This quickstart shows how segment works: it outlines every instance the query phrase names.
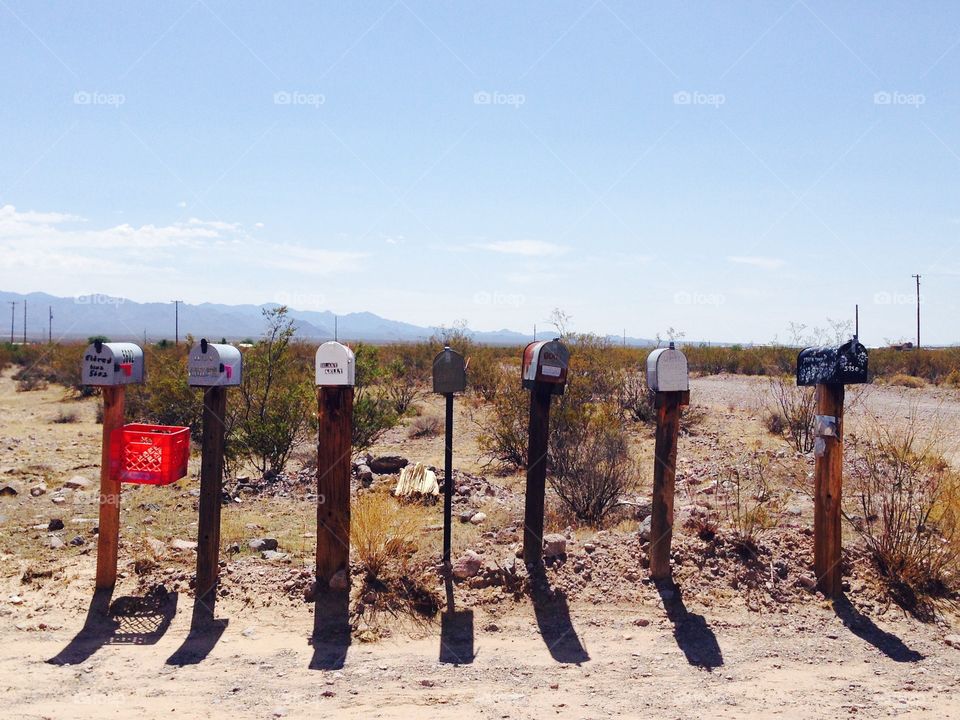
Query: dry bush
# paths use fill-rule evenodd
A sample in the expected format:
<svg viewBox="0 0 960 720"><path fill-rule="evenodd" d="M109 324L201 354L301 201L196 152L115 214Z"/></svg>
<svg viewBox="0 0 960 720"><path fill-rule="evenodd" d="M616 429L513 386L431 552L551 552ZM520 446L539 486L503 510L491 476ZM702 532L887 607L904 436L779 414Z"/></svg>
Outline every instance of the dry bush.
<svg viewBox="0 0 960 720"><path fill-rule="evenodd" d="M443 429L444 423L443 417L435 416L422 416L416 418L410 425L408 432L409 438L425 438L434 437L440 434Z"/></svg>
<svg viewBox="0 0 960 720"><path fill-rule="evenodd" d="M805 453L812 451L814 442L813 425L817 407L814 388L797 386L790 380L781 377L770 381L770 394L773 399L773 406L768 408L770 413L780 417L775 421L767 421L768 428L782 424L786 431L791 442L798 452Z"/></svg>
<svg viewBox="0 0 960 720"><path fill-rule="evenodd" d="M914 389L919 389L926 386L926 381L922 378L917 377L901 373L897 373L888 379L888 384L903 387Z"/></svg>
<svg viewBox="0 0 960 720"><path fill-rule="evenodd" d="M416 401L423 393L422 388L426 378L421 370L415 365L407 364L399 358L386 365L385 372L384 393L391 404L394 412L399 417L407 415Z"/></svg>
<svg viewBox="0 0 960 720"><path fill-rule="evenodd" d="M652 423L656 420L656 411L653 405L653 395L647 386L645 376L642 372L626 370L622 373L617 390L617 402L628 418L637 422Z"/></svg>
<svg viewBox="0 0 960 720"><path fill-rule="evenodd" d="M718 489L718 500L722 505L726 522L732 532L735 544L744 551L756 552L758 540L762 534L778 525L782 511L782 503L772 490L771 480L774 470L770 456L757 450L746 455L727 469Z"/></svg>
<svg viewBox="0 0 960 720"><path fill-rule="evenodd" d="M378 493L364 493L354 501L351 510L350 535L351 546L355 552L368 581L382 580L387 575L401 576L405 574L411 556L416 552L420 526L418 516L390 496Z"/></svg>
<svg viewBox="0 0 960 720"><path fill-rule="evenodd" d="M849 474L851 490L847 493L848 509L860 516L851 520L864 542L877 569L888 582L895 598L911 610L918 606L920 596L939 596L957 587L960 577L960 479L937 451L938 433L926 433L922 438L915 411L911 411L906 424L899 426L877 422L870 435L871 440L856 443Z"/></svg>
<svg viewBox="0 0 960 720"><path fill-rule="evenodd" d="M56 416L52 419L52 423L57 424L68 424L77 423L79 419L78 413L74 410L67 410L63 408L60 408Z"/></svg>
<svg viewBox="0 0 960 720"><path fill-rule="evenodd" d="M488 461L509 469L524 467L527 462L527 451L530 397L529 392L523 389L519 377L502 369L496 390L488 413L475 415L473 421L479 429L478 442L481 453Z"/></svg>
<svg viewBox="0 0 960 720"><path fill-rule="evenodd" d="M948 374L944 380L944 384L950 387L956 388L960 387L960 370L954 369Z"/></svg>

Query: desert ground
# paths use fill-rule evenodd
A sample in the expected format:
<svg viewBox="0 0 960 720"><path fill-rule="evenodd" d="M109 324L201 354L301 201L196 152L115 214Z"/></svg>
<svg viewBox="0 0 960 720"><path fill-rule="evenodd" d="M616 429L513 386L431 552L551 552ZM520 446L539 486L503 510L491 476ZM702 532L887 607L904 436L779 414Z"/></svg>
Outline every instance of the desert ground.
<svg viewBox="0 0 960 720"><path fill-rule="evenodd" d="M451 586L454 607L421 614L383 606L369 589L357 588L350 609L304 601L312 579L316 510L307 443L296 456L307 468L268 486L228 482L231 500L223 509L221 582L213 626L194 622L193 575L198 484L194 458L189 477L169 487L125 486L121 521L120 580L111 597L94 594L100 429L95 420L97 399L72 400L58 387L17 393L9 372L0 377L0 558L0 689L8 718L288 717L683 718L960 717L960 644L955 607L944 603L931 617L917 618L889 601L851 537L845 535L847 595L834 603L810 589L813 504L807 489L813 461L765 430L761 417L767 379L721 375L694 379L690 393L703 418L680 438L673 585L647 582L640 526L650 481L608 530L568 529L559 513L547 514L548 531L564 536L566 552L548 561L544 583L524 584L516 553L523 502L522 474L500 475L479 456L475 418L483 408L458 400L455 451L454 556L478 555L476 571ZM783 464L796 482L778 488L784 497L783 517L750 557L740 556L719 539L704 541L687 524L710 498L722 465L758 447ZM870 386L850 402L847 433L870 433L871 422L907 423L913 415L940 443L947 459L957 464L960 394L955 390ZM370 452L442 467L443 437L411 439L401 426L387 433ZM439 556L441 508L422 505L419 553L426 560ZM638 428L632 453L652 475L652 432ZM426 562L422 581L443 600L447 589ZM364 492L389 492L397 476L383 473ZM277 540L277 551L266 555L249 541L267 537ZM440 414L441 400L424 398L424 413ZM53 422L64 413L76 415L73 422Z"/></svg>

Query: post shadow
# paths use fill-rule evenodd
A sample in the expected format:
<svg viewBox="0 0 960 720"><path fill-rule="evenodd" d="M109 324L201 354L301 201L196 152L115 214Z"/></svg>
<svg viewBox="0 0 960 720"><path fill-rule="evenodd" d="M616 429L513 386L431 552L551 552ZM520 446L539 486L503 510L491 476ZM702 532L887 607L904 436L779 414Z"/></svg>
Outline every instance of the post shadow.
<svg viewBox="0 0 960 720"><path fill-rule="evenodd" d="M536 619L540 632L551 655L557 662L579 664L590 660L590 656L582 644L570 618L568 603L564 594L550 589L543 564L539 562L533 566L530 576L530 585Z"/></svg>
<svg viewBox="0 0 960 720"><path fill-rule="evenodd" d="M200 663L207 657L217 643L229 624L229 619L215 619L216 586L203 596L195 598L192 613L190 630L183 643L166 661L166 665L182 666Z"/></svg>
<svg viewBox="0 0 960 720"><path fill-rule="evenodd" d="M711 671L723 665L722 653L714 633L702 615L689 612L683 601L681 590L671 579L665 579L654 583L661 598L667 615L674 627L674 636L678 646L683 652L689 664Z"/></svg>
<svg viewBox="0 0 960 720"><path fill-rule="evenodd" d="M447 609L441 613L441 630L439 662L458 665L472 663L476 655L474 647L474 614L472 610L464 609L459 611L455 609L452 578L447 574L445 582Z"/></svg>
<svg viewBox="0 0 960 720"><path fill-rule="evenodd" d="M315 670L338 670L344 667L347 652L351 642L351 628L349 616L349 591L321 591L315 598L314 628L310 643L315 650L308 668Z"/></svg>
<svg viewBox="0 0 960 720"><path fill-rule="evenodd" d="M83 627L62 651L46 662L56 665L74 665L84 662L103 646L108 644L117 645L121 644L150 645L159 641L169 627L176 612L178 593L169 593L161 586L142 597L122 596L112 602L113 588L99 589L93 595Z"/></svg>
<svg viewBox="0 0 960 720"><path fill-rule="evenodd" d="M893 661L898 662L916 662L923 659L924 655L908 646L898 637L880 628L868 617L859 612L850 602L846 595L842 595L832 603L835 614L852 633L875 647Z"/></svg>

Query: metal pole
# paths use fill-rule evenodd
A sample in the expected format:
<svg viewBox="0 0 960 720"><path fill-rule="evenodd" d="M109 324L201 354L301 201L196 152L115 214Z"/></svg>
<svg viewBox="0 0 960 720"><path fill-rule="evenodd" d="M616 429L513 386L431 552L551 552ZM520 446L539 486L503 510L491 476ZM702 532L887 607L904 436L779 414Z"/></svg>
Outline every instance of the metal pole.
<svg viewBox="0 0 960 720"><path fill-rule="evenodd" d="M16 301L9 301L11 305L11 322L10 339L10 343L13 344L14 342L14 333L15 313L15 309Z"/></svg>
<svg viewBox="0 0 960 720"><path fill-rule="evenodd" d="M855 306L855 337L859 337L859 306L857 303Z"/></svg>
<svg viewBox="0 0 960 720"><path fill-rule="evenodd" d="M917 314L917 341L916 346L918 350L921 346L921 319L920 296L920 281L921 275L917 274L912 276L916 279Z"/></svg>
<svg viewBox="0 0 960 720"><path fill-rule="evenodd" d="M27 302L28 301L24 300L23 309L23 316L24 320L23 325L23 344L26 345L27 339Z"/></svg>
<svg viewBox="0 0 960 720"><path fill-rule="evenodd" d="M48 306L48 343L52 344L52 321L53 319L52 306Z"/></svg>
<svg viewBox="0 0 960 720"><path fill-rule="evenodd" d="M445 457L444 514L443 557L443 563L446 568L450 568L451 556L452 498L453 494L452 459L453 427L453 407L454 397L452 392L445 395L446 405L445 434Z"/></svg>

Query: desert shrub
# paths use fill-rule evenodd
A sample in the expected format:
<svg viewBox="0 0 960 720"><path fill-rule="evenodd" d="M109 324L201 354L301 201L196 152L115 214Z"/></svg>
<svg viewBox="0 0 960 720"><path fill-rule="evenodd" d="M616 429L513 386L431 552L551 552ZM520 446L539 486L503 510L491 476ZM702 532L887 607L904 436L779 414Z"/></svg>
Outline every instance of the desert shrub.
<svg viewBox="0 0 960 720"><path fill-rule="evenodd" d="M355 391L353 413L352 441L353 451L359 451L368 448L385 432L396 425L399 420L395 405L391 400L384 388L383 382L387 372L381 363L379 349L371 345L361 343L355 348L356 366Z"/></svg>
<svg viewBox="0 0 960 720"><path fill-rule="evenodd" d="M295 443L307 430L314 412L315 397L309 365L305 367L306 357L292 342L295 329L286 306L263 310L267 328L263 337L245 353L242 383L228 412L228 455L246 459L265 477L282 472Z"/></svg>
<svg viewBox="0 0 960 720"><path fill-rule="evenodd" d="M423 384L426 379L418 368L414 365L406 364L403 360L398 358L389 363L384 369L384 394L389 401L395 414L401 417L408 414L416 400L421 396Z"/></svg>
<svg viewBox="0 0 960 720"><path fill-rule="evenodd" d="M849 475L851 490L845 494L848 504L848 518L856 512L853 525L862 538L878 571L889 583L895 598L911 608L916 605L918 596L940 594L957 584L960 567L960 479L936 451L934 439L921 440L915 412L911 413L905 426L877 423L868 440L857 443Z"/></svg>
<svg viewBox="0 0 960 720"><path fill-rule="evenodd" d="M16 392L28 392L47 389L48 383L44 378L42 373L37 367L29 367L21 370L14 374L13 378L16 382Z"/></svg>
<svg viewBox="0 0 960 720"><path fill-rule="evenodd" d="M656 411L653 405L653 397L647 385L645 376L642 372L626 370L621 373L616 392L618 404L630 419L638 422L653 423L656 419Z"/></svg>
<svg viewBox="0 0 960 720"><path fill-rule="evenodd" d="M956 388L960 387L960 370L954 369L948 374L944 380L944 384L950 387Z"/></svg>
<svg viewBox="0 0 960 720"><path fill-rule="evenodd" d="M128 386L126 394L126 415L134 421L176 426L188 426L195 437L200 432L202 412L202 394L186 383L186 352L172 346L164 348L154 345L145 348L145 364L148 369L145 383Z"/></svg>
<svg viewBox="0 0 960 720"><path fill-rule="evenodd" d="M816 413L816 399L813 387L798 387L790 380L780 377L770 381L769 389L773 405L769 412L779 415L786 429L789 439L798 452L809 453L813 448L814 441L813 426Z"/></svg>
<svg viewBox="0 0 960 720"><path fill-rule="evenodd" d="M699 428L706 420L708 412L705 406L692 404L681 408L681 412L680 427L681 431L691 435L696 434Z"/></svg>
<svg viewBox="0 0 960 720"><path fill-rule="evenodd" d="M443 418L436 416L422 416L415 419L411 424L408 433L409 437L414 438L434 437L440 434L443 430L444 422Z"/></svg>
<svg viewBox="0 0 960 720"><path fill-rule="evenodd" d="M488 461L510 469L526 466L530 400L528 391L523 389L519 377L505 370L501 370L496 392L493 397L487 414L474 418L474 423L479 427L478 442L481 453Z"/></svg>
<svg viewBox="0 0 960 720"><path fill-rule="evenodd" d="M887 382L892 385L914 389L919 389L926 386L926 382L921 378L901 373L897 373L890 377Z"/></svg>
<svg viewBox="0 0 960 720"><path fill-rule="evenodd" d="M492 401L496 393L501 373L502 362L499 350L492 348L479 346L475 346L469 350L467 376L468 389L479 397L488 402ZM519 375L518 369L514 374Z"/></svg>
<svg viewBox="0 0 960 720"><path fill-rule="evenodd" d="M70 424L78 422L79 418L77 412L73 410L65 410L64 408L60 408L56 416L52 420L53 423L58 424Z"/></svg>
<svg viewBox="0 0 960 720"><path fill-rule="evenodd" d="M416 552L420 525L416 515L389 495L377 493L364 493L354 500L351 507L350 538L351 546L368 580L382 579L391 570L398 575L404 572L411 556Z"/></svg>
<svg viewBox="0 0 960 720"><path fill-rule="evenodd" d="M548 457L548 481L557 495L578 520L596 526L601 525L625 493L636 488L638 470L629 453L628 438L619 408L612 404L589 404L571 412L572 408L567 408L554 423Z"/></svg>
<svg viewBox="0 0 960 720"><path fill-rule="evenodd" d="M774 435L782 436L787 428L787 421L782 411L778 409L772 409L768 408L764 413L763 419L763 423L768 432Z"/></svg>
<svg viewBox="0 0 960 720"><path fill-rule="evenodd" d="M771 483L772 459L766 454L755 450L742 458L738 462L727 468L718 489L718 501L723 508L725 519L733 535L734 543L745 552L756 551L758 540L763 533L778 525L783 505L773 493Z"/></svg>

